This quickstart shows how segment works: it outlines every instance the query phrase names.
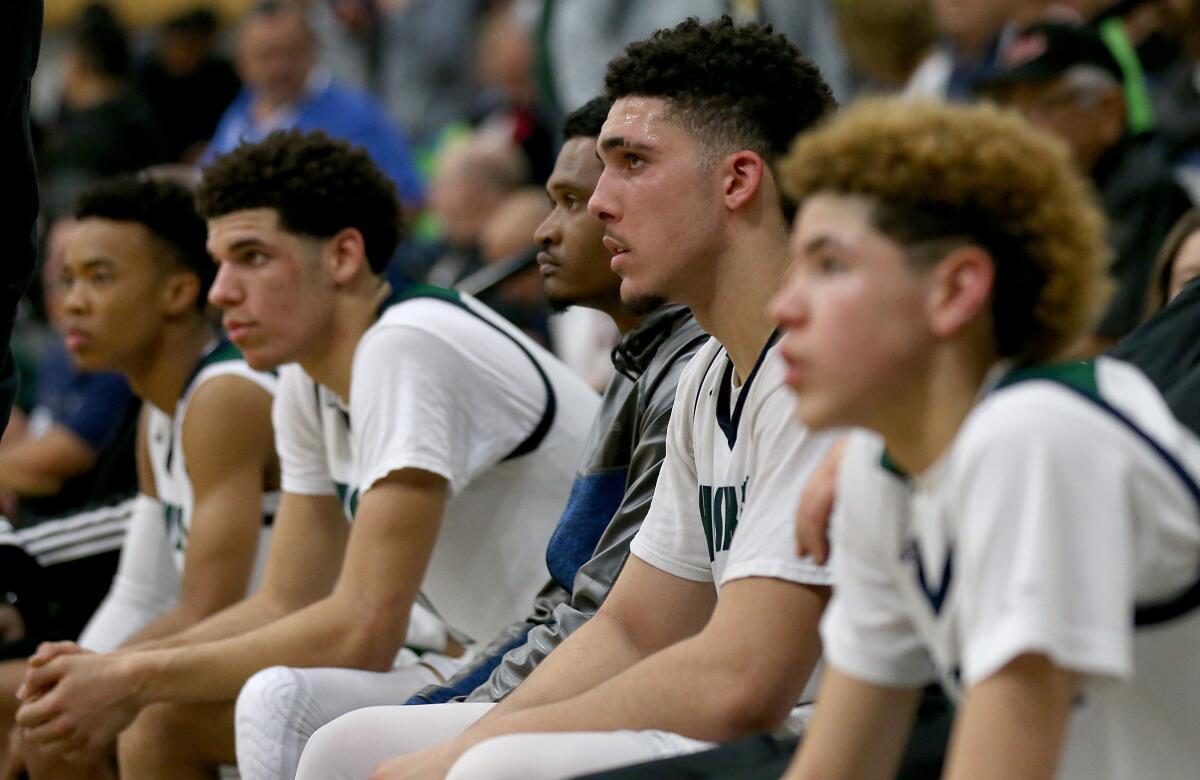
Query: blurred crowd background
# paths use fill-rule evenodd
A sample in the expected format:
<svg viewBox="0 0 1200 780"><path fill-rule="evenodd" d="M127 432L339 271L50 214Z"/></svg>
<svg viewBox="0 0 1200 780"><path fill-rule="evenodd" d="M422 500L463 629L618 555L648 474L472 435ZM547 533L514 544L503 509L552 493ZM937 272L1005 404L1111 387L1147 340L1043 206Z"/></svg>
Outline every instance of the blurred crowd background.
<svg viewBox="0 0 1200 780"><path fill-rule="evenodd" d="M96 180L149 166L180 165L181 176L244 140L284 127L318 128L366 147L395 183L411 234L391 263L394 277L478 291L485 301L550 347L598 388L604 384L615 333L604 316L587 311L549 312L533 262L534 230L551 209L542 187L557 154L559 120L600 91L605 64L629 42L693 15L772 23L818 65L843 105L872 92L961 101L988 99L1010 105L1069 145L1079 166L1089 174L1109 219L1116 295L1094 337L1096 350L1118 340L1200 270L1200 219L1192 206L1200 197L1200 0L742 0L312 0L297 4L275 0L111 0L108 4L47 0L42 54L34 85L35 136L42 193L42 272L21 313L15 344L24 378L20 407L0 450L69 415L82 396L54 329L58 255L77 194ZM106 428L85 439L100 450L110 447ZM100 393L120 395L119 381L109 378Z"/></svg>

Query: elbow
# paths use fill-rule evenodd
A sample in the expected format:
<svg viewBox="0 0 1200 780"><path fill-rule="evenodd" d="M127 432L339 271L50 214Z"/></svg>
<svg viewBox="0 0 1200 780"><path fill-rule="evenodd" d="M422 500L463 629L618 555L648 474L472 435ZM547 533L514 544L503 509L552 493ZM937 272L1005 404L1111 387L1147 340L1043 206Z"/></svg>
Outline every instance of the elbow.
<svg viewBox="0 0 1200 780"><path fill-rule="evenodd" d="M714 725L719 733L717 741L728 741L775 729L781 725L795 705L795 701L779 694L778 686L771 688L756 684L745 677L732 680L727 688L728 692L719 708L719 722Z"/></svg>
<svg viewBox="0 0 1200 780"><path fill-rule="evenodd" d="M397 653L403 645L405 634L405 621L398 621L391 615L360 615L353 619L351 625L347 625L342 633L345 663L349 666L366 671L381 672L389 671L393 667Z"/></svg>

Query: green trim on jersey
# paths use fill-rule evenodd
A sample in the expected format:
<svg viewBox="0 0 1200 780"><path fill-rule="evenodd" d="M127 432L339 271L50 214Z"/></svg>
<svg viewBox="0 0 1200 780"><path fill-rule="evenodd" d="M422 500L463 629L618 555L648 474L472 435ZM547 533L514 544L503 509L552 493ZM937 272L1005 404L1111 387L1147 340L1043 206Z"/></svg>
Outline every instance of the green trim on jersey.
<svg viewBox="0 0 1200 780"><path fill-rule="evenodd" d="M1038 364L1014 368L1003 376L994 389L999 390L1024 381L1047 380L1059 382L1091 396L1099 397L1100 393L1096 375L1096 364L1093 360L1058 363Z"/></svg>
<svg viewBox="0 0 1200 780"><path fill-rule="evenodd" d="M201 358L197 367L197 372L207 366L223 362L238 360L243 360L243 355L233 343L223 339L215 348Z"/></svg>

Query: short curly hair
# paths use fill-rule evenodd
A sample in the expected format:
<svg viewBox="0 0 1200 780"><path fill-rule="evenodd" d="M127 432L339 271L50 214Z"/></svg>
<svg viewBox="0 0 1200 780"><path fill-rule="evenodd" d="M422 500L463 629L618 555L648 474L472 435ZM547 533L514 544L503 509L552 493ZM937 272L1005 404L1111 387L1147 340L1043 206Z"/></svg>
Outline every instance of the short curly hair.
<svg viewBox="0 0 1200 780"><path fill-rule="evenodd" d="M739 148L755 151L770 165L786 153L792 140L837 106L832 94L816 66L804 59L798 48L769 25L738 25L727 15L704 24L693 16L671 29L660 29L649 38L629 45L624 54L609 63L605 78L605 96L612 101L629 96L660 98L669 102L670 114L709 150L712 160Z"/></svg>
<svg viewBox="0 0 1200 780"><path fill-rule="evenodd" d="M1110 255L1105 242L1105 222L1090 185L1074 168L1062 143L1029 126L1015 114L992 106L964 107L876 98L857 104L818 130L797 138L789 156L780 163L781 187L799 202L812 194L829 193L864 197L870 202L874 227L909 249L910 261L921 262L917 245L928 242L945 247L945 240L978 245L989 253L996 268L992 310L998 354L1030 363L1054 358L1091 330L1106 296ZM927 256L927 263L945 255Z"/></svg>
<svg viewBox="0 0 1200 780"><path fill-rule="evenodd" d="M207 227L195 209L192 190L181 181L144 174L127 174L103 181L82 193L76 204L73 215L79 220L94 218L141 224L173 251L171 261L198 277L200 286L195 306L202 310L206 307L208 290L215 276L216 267L206 249Z"/></svg>
<svg viewBox="0 0 1200 780"><path fill-rule="evenodd" d="M215 160L205 169L196 199L198 210L205 219L213 219L237 211L259 208L272 208L278 213L281 226L287 231L316 238L330 238L348 226L361 232L369 265L376 274L383 273L400 239L400 209L393 184L363 149L332 138L320 131L306 132L293 130L273 132L260 142L244 144Z"/></svg>
<svg viewBox="0 0 1200 780"><path fill-rule="evenodd" d="M582 106L573 111L563 120L562 133L564 141L579 137L598 137L612 105L612 101L602 96L593 98Z"/></svg>

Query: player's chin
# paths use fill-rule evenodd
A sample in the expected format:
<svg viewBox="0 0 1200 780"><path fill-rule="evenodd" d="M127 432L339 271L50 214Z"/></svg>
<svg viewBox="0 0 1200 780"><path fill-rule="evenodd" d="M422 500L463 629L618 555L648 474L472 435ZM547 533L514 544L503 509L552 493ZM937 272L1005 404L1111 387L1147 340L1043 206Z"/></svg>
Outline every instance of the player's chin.
<svg viewBox="0 0 1200 780"><path fill-rule="evenodd" d="M828 397L824 397L818 392L810 388L795 391L796 399L794 408L797 419L808 429L816 431L844 426L845 422L835 405L830 403Z"/></svg>

